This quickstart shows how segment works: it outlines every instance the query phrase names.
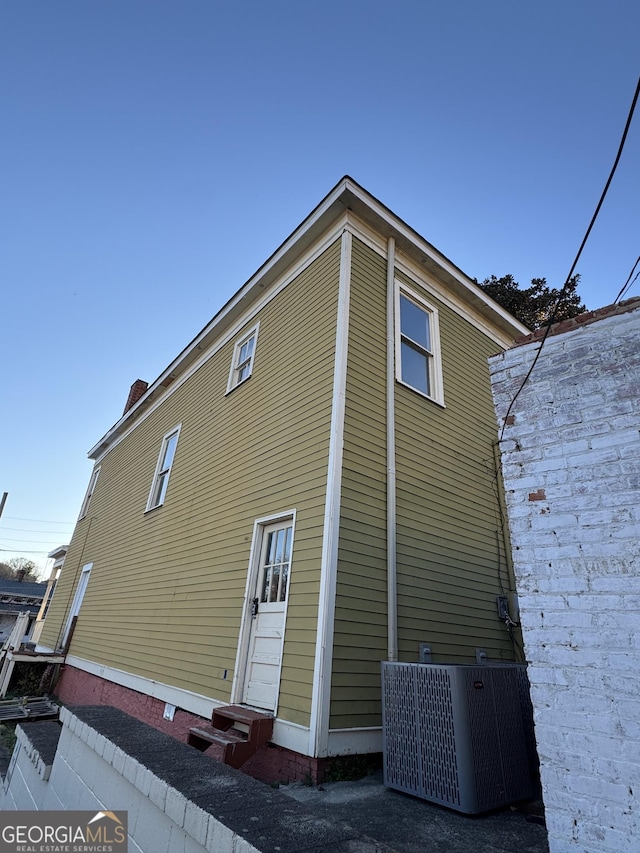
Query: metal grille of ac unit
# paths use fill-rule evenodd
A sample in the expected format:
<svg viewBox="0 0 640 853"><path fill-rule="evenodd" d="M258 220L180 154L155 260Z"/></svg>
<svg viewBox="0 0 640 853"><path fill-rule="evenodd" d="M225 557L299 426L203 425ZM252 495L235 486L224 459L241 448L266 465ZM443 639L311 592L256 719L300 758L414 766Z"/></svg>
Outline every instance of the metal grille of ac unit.
<svg viewBox="0 0 640 853"><path fill-rule="evenodd" d="M534 793L540 794L539 761L535 736L533 710L526 664L512 663L494 664L491 666L512 669L515 673L518 695L520 703L524 733L532 786Z"/></svg>
<svg viewBox="0 0 640 853"><path fill-rule="evenodd" d="M516 668L508 667L383 663L383 720L385 785L467 813L478 813L532 796L517 673Z"/></svg>
<svg viewBox="0 0 640 853"><path fill-rule="evenodd" d="M416 671L416 683L417 715L420 747L420 770L425 790L430 797L437 800L459 802L460 792L458 772L455 763L455 735L451 696L451 686L446 673L419 667ZM427 772L428 767L434 768L432 772Z"/></svg>

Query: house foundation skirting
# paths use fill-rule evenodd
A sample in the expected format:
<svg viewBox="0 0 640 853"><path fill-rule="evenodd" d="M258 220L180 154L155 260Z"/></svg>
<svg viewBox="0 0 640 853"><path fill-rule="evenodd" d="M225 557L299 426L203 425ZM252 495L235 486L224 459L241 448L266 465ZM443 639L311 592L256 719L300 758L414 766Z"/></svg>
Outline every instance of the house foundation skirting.
<svg viewBox="0 0 640 853"><path fill-rule="evenodd" d="M174 738L186 744L190 728L210 722L206 718L178 708L172 721L164 719L165 701L137 691L67 664L63 668L56 686L56 695L63 703L76 706L99 705L114 707ZM316 759L275 744L269 744L262 748L241 767L242 772L264 782L288 782L305 780L322 781L327 767L333 759Z"/></svg>

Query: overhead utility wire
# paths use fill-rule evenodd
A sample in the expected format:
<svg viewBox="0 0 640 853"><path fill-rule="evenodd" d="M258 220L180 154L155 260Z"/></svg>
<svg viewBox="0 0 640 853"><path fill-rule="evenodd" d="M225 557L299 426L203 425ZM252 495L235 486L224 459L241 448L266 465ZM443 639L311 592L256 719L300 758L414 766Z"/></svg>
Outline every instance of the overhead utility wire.
<svg viewBox="0 0 640 853"><path fill-rule="evenodd" d="M600 198L565 282L556 302L550 318L547 323L544 334L532 363L517 392L511 401L505 415L499 439L502 440L508 417L515 403L528 381L539 358L551 328L554 322L565 293L569 286L575 269L601 208L618 165L626 140L633 116L640 91L640 78L639 76L633 99L614 163Z"/></svg>
<svg viewBox="0 0 640 853"><path fill-rule="evenodd" d="M628 277L625 283L616 297L613 304L617 304L617 303L640 275L640 270L632 280L633 273L640 262L640 256L639 256L630 272Z"/></svg>
<svg viewBox="0 0 640 853"><path fill-rule="evenodd" d="M57 534L68 535L68 531L43 530L23 528L17 528L5 526L0 523L0 534L5 531L9 531L33 534L44 534L49 536L53 536Z"/></svg>
<svg viewBox="0 0 640 853"><path fill-rule="evenodd" d="M73 526L75 522L57 521L37 519L29 519L16 517L6 516L6 514L3 518L18 521L33 522L40 523L55 524L68 525Z"/></svg>
<svg viewBox="0 0 640 853"><path fill-rule="evenodd" d="M17 539L10 537L4 537L1 530L0 535L2 535L2 540L4 542L32 543L38 545L47 544L47 542L57 540L58 537L53 536L48 540ZM28 532L27 530L22 532Z"/></svg>
<svg viewBox="0 0 640 853"><path fill-rule="evenodd" d="M14 549L4 548L0 548L0 552L7 553L24 554L28 554L32 555L35 554L44 555L48 555L49 551L42 551L38 550L28 551Z"/></svg>

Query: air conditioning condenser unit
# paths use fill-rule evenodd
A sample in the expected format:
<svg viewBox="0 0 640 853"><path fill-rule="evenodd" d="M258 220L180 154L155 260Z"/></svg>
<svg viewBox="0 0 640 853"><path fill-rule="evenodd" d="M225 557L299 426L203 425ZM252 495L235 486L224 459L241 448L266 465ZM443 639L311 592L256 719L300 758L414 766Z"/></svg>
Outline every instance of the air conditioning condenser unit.
<svg viewBox="0 0 640 853"><path fill-rule="evenodd" d="M383 662L382 667L384 775L384 785L468 814L475 814L531 798L533 791L525 731L521 685L525 667L516 665L456 665Z"/></svg>

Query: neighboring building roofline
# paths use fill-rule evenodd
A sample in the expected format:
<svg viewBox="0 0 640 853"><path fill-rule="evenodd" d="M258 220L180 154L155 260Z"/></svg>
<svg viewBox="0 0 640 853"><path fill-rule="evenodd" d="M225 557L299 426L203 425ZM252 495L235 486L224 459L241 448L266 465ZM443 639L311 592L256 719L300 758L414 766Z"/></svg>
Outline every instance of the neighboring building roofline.
<svg viewBox="0 0 640 853"><path fill-rule="evenodd" d="M64 546L59 546L47 554L47 557L55 560L64 557L68 551L70 545L62 545Z"/></svg>
<svg viewBox="0 0 640 853"><path fill-rule="evenodd" d="M21 582L13 579L0 579L0 595L16 595L27 598L42 598L46 590L47 585L46 581L42 582L24 581Z"/></svg>
<svg viewBox="0 0 640 853"><path fill-rule="evenodd" d="M349 176L344 176L327 195L251 277L225 304L138 399L88 453L89 458L95 459L101 456L116 437L180 375L190 367L215 338L243 312L256 293L262 292L340 218L350 211L386 238L394 237L398 251L403 252L440 279L459 297L482 315L508 338L513 339L528 332L527 328L483 292L480 287L445 256Z"/></svg>
<svg viewBox="0 0 640 853"><path fill-rule="evenodd" d="M535 331L516 339L512 348L519 347L534 342L539 341L546 336L550 337L565 333L572 330L583 327L612 316L625 314L640 308L640 296L631 298L616 304L612 304L592 311L588 311L571 318L560 321L552 325L547 335L547 327L543 326Z"/></svg>

